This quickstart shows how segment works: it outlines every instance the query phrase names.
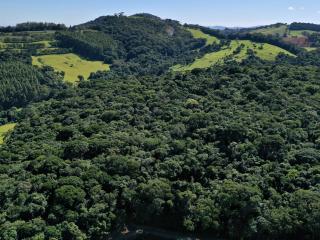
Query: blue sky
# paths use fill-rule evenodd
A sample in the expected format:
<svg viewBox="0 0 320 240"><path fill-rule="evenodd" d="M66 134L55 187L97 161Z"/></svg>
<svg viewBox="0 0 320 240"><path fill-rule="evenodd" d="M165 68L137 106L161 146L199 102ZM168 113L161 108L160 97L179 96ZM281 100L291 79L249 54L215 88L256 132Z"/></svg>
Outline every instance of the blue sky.
<svg viewBox="0 0 320 240"><path fill-rule="evenodd" d="M177 20L183 23L190 23L199 24L207 26L217 25L230 26L252 26L282 22L289 23L295 21L320 23L320 0L1 0L0 9L0 25L5 26L27 21L40 21L64 23L68 25L72 25L82 23L102 15L108 15L124 11L126 15L144 12L150 13L165 18L169 18Z"/></svg>

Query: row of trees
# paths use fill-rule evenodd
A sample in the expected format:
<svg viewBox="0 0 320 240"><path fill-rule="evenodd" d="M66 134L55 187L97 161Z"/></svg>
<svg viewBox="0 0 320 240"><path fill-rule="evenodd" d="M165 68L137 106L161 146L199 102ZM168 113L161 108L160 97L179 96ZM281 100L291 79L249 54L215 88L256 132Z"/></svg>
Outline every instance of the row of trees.
<svg viewBox="0 0 320 240"><path fill-rule="evenodd" d="M0 32L16 32L35 31L42 31L53 30L55 31L60 30L64 30L68 28L63 24L50 23L38 22L25 22L27 23L22 23L15 25L17 26L0 27Z"/></svg>
<svg viewBox="0 0 320 240"><path fill-rule="evenodd" d="M59 46L63 48L71 48L74 52L93 60L101 60L107 63L112 63L114 59L118 59L124 54L118 46L117 42L113 40L110 36L105 34L101 32L93 31L66 31L57 33L57 39L60 43Z"/></svg>
<svg viewBox="0 0 320 240"><path fill-rule="evenodd" d="M293 22L295 23L290 24L289 27L290 30L309 30L313 31L320 32L320 26L319 24L305 23Z"/></svg>

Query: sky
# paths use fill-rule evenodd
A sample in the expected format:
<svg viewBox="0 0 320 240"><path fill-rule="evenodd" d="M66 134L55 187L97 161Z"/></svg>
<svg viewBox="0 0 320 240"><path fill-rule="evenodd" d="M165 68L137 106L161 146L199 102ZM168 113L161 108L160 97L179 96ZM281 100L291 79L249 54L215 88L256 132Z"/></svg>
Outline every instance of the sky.
<svg viewBox="0 0 320 240"><path fill-rule="evenodd" d="M169 18L180 21L182 23L190 23L208 26L246 27L270 24L279 22L290 23L295 21L302 22L320 23L320 0L0 0L0 26L14 25L18 23L29 21L35 21L64 23L68 26L83 23L101 16L124 12L125 15L131 15L137 13L150 13L158 16L162 18Z"/></svg>

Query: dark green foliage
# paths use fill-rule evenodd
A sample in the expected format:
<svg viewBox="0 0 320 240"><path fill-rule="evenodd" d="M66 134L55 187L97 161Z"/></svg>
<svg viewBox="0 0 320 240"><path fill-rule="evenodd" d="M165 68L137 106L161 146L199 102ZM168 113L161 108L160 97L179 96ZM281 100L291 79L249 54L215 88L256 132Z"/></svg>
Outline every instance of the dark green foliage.
<svg viewBox="0 0 320 240"><path fill-rule="evenodd" d="M7 109L14 106L17 107L21 107L27 104L32 101L37 101L49 97L52 93L52 89L57 88L63 84L59 81L56 75L49 69L45 69L41 71L32 66L19 62L11 61L10 62L0 63L0 110Z"/></svg>
<svg viewBox="0 0 320 240"><path fill-rule="evenodd" d="M66 205L64 206L69 207L71 208L78 204L82 203L84 201L85 193L81 188L78 188L71 185L63 185L63 186L55 190L55 200L61 204Z"/></svg>
<svg viewBox="0 0 320 240"><path fill-rule="evenodd" d="M319 98L316 89L320 88L317 67L282 64L262 63L252 59L241 65L232 64L208 70L200 70L186 74L138 77L130 76L123 78L100 74L93 75L90 81L81 82L78 88L65 90L59 98L37 103L24 110L24 117L5 145L0 148L1 173L0 202L1 213L0 234L2 239L35 237L39 235L61 239L107 239L112 231L121 230L123 224L140 224L191 232L235 240L240 236L245 239L317 239L319 235L320 206L319 181L319 117L317 113Z"/></svg>
<svg viewBox="0 0 320 240"><path fill-rule="evenodd" d="M17 62L17 61L25 63L31 65L32 61L31 55L29 53L25 52L16 52L11 50L8 50L0 52L0 63L3 62Z"/></svg>
<svg viewBox="0 0 320 240"><path fill-rule="evenodd" d="M259 155L262 159L269 160L267 159L276 161L278 160L281 161L284 155L283 150L285 143L282 137L278 135L268 135L260 140L258 149Z"/></svg>
<svg viewBox="0 0 320 240"><path fill-rule="evenodd" d="M36 31L55 30L65 30L66 28L67 27L63 24L48 23L38 22L25 22L27 23L22 23L15 25L17 26L0 27L0 32L17 32L32 31Z"/></svg>
<svg viewBox="0 0 320 240"><path fill-rule="evenodd" d="M285 55L281 55L278 57L278 61L279 63L288 62L295 65L302 66L300 65L307 66L311 65L316 66L320 66L320 60L319 56L320 54L320 50L318 49L319 50L308 52L304 51L299 53L296 58L289 57Z"/></svg>
<svg viewBox="0 0 320 240"><path fill-rule="evenodd" d="M289 25L289 27L290 30L309 30L313 31L320 32L320 25L316 24L308 23L303 23L295 22Z"/></svg>
<svg viewBox="0 0 320 240"><path fill-rule="evenodd" d="M60 46L64 48L72 48L74 52L93 60L101 60L111 64L113 59L119 59L118 52L119 51L117 42L115 41L109 36L101 32L91 31L66 31L64 32L60 32L57 34L57 38L60 42Z"/></svg>

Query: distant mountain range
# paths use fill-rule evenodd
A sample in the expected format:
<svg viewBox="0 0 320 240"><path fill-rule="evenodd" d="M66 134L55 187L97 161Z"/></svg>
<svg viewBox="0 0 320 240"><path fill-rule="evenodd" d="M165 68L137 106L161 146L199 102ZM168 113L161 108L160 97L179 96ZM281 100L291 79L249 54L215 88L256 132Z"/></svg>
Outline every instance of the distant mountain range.
<svg viewBox="0 0 320 240"><path fill-rule="evenodd" d="M208 28L218 30L233 29L237 30L238 29L243 29L243 27L233 27L219 26L208 26Z"/></svg>
<svg viewBox="0 0 320 240"><path fill-rule="evenodd" d="M262 27L260 26L244 27L234 27L218 26L208 26L208 28L217 30L221 30L230 29L237 30L249 28L253 28Z"/></svg>

